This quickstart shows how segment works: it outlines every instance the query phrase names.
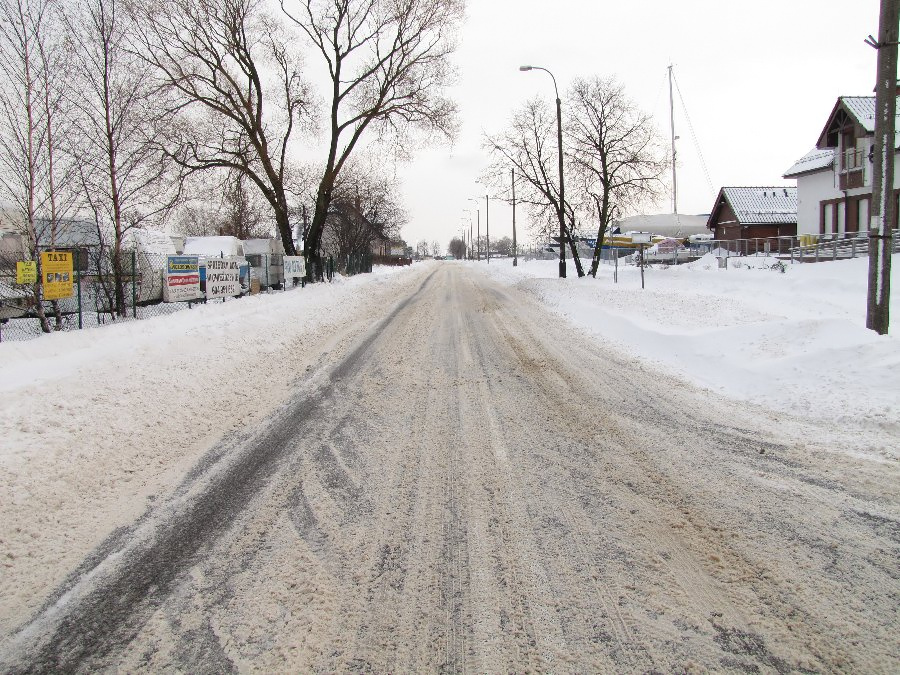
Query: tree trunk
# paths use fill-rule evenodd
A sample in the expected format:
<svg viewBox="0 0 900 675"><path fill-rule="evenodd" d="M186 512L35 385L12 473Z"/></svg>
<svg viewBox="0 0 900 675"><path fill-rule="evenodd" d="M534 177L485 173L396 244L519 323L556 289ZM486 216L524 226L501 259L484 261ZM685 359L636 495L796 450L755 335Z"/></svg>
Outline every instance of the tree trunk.
<svg viewBox="0 0 900 675"><path fill-rule="evenodd" d="M605 237L605 230L607 229L608 209L608 201L607 192L604 192L604 197L602 202L597 204L599 221L600 221L594 249L592 262L590 271L590 275L595 278L599 266L599 262L602 252L602 248Z"/></svg>
<svg viewBox="0 0 900 675"><path fill-rule="evenodd" d="M317 197L316 207L305 244L305 255L310 281L319 281L323 280L320 254L321 240L331 201L333 185L333 177L327 174L321 182Z"/></svg>
<svg viewBox="0 0 900 675"><path fill-rule="evenodd" d="M577 276L580 278L585 276L583 268L572 233L574 228L570 225L566 230L566 237L568 240L573 261L576 268ZM561 241L561 246L564 244Z"/></svg>

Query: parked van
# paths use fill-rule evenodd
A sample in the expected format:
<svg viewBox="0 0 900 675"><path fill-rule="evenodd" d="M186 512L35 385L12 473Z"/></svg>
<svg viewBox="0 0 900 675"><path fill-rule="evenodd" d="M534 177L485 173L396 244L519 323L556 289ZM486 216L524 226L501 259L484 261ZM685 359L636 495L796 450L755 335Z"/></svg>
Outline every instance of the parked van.
<svg viewBox="0 0 900 675"><path fill-rule="evenodd" d="M258 279L261 289L272 288L282 288L284 281L284 249L281 240L276 238L258 238L254 239L243 240L244 252L250 266L251 279Z"/></svg>

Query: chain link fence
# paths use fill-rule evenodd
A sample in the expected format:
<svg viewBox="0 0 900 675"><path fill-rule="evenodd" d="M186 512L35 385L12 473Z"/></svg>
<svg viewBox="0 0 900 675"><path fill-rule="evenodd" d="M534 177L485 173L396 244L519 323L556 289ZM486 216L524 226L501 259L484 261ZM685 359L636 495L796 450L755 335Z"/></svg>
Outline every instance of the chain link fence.
<svg viewBox="0 0 900 675"><path fill-rule="evenodd" d="M206 300L187 302L163 302L163 289L168 253L155 253L136 250L122 251L118 257L109 248L100 247L54 248L52 251L72 253L73 273L71 296L54 300L46 300L42 275L37 274L39 254L33 259L27 252L0 250L0 341L33 339L47 332L63 331L149 318L181 311ZM283 289L293 287L294 283L284 284L283 256L276 254L247 255L246 263L241 266L240 286L241 294ZM36 281L26 277L22 272L29 263ZM205 267L201 264L201 290L205 289Z"/></svg>

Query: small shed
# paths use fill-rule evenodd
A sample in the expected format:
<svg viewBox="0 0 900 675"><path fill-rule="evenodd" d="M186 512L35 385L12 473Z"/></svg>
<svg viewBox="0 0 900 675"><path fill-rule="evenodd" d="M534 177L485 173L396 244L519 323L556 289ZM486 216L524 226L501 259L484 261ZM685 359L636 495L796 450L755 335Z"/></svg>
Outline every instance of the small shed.
<svg viewBox="0 0 900 675"><path fill-rule="evenodd" d="M795 236L797 232L797 189L793 187L779 187L722 187L707 222L707 228L713 232L716 240L768 238L786 236Z"/></svg>

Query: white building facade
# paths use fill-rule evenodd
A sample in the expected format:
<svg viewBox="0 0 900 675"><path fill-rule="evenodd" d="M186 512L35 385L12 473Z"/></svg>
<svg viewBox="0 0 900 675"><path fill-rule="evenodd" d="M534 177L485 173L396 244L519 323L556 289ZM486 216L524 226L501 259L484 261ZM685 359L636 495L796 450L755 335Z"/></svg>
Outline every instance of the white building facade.
<svg viewBox="0 0 900 675"><path fill-rule="evenodd" d="M838 99L814 149L801 158L784 174L784 179L797 179L797 234L843 234L867 231L872 193L875 110L875 96L867 97L842 97ZM892 227L896 228L897 196L900 174L895 152L894 194L895 204L895 221Z"/></svg>

